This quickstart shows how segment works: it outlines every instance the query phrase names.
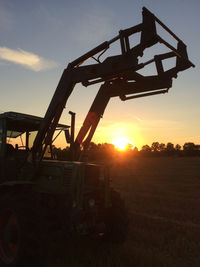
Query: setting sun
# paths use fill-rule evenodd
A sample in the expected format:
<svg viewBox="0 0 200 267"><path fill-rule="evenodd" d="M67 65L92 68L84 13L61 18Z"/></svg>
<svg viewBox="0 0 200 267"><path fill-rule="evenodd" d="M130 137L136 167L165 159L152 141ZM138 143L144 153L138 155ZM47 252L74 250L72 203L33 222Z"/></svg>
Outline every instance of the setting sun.
<svg viewBox="0 0 200 267"><path fill-rule="evenodd" d="M115 139L111 142L114 144L115 148L119 149L120 150L124 150L126 149L128 144L131 144L133 147L133 143L128 139L124 137L120 137Z"/></svg>

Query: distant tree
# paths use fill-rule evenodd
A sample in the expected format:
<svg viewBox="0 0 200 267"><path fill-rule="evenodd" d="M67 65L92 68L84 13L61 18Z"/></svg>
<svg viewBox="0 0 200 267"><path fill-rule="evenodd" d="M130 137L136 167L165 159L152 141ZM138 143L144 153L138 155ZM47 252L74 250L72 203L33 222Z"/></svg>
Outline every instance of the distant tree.
<svg viewBox="0 0 200 267"><path fill-rule="evenodd" d="M181 150L181 146L178 144L176 144L175 149L176 151L180 151Z"/></svg>
<svg viewBox="0 0 200 267"><path fill-rule="evenodd" d="M170 142L168 142L166 146L166 147L165 151L166 155L170 156L175 154L175 151L174 144Z"/></svg>
<svg viewBox="0 0 200 267"><path fill-rule="evenodd" d="M169 142L168 142L166 146L166 151L171 152L175 151L174 150L174 144L173 144Z"/></svg>
<svg viewBox="0 0 200 267"><path fill-rule="evenodd" d="M196 148L195 144L191 142L188 142L183 145L183 150L186 151L194 151Z"/></svg>
<svg viewBox="0 0 200 267"><path fill-rule="evenodd" d="M90 142L88 149L90 151L94 151L98 150L98 145L93 142Z"/></svg>
<svg viewBox="0 0 200 267"><path fill-rule="evenodd" d="M129 142L126 146L126 150L129 151L133 150L133 145L130 143Z"/></svg>
<svg viewBox="0 0 200 267"><path fill-rule="evenodd" d="M112 144L107 143L103 143L101 146L101 149L109 151L113 151L115 148L116 147Z"/></svg>
<svg viewBox="0 0 200 267"><path fill-rule="evenodd" d="M151 147L148 145L144 145L143 147L142 145L141 151L151 152Z"/></svg>
<svg viewBox="0 0 200 267"><path fill-rule="evenodd" d="M153 142L151 146L151 150L154 152L160 151L159 150L159 142Z"/></svg>
<svg viewBox="0 0 200 267"><path fill-rule="evenodd" d="M106 158L111 158L115 157L116 153L116 150L114 145L113 144L105 143L103 144L101 144L101 148L100 151L101 157L105 159Z"/></svg>
<svg viewBox="0 0 200 267"><path fill-rule="evenodd" d="M148 145L144 145L143 147L142 145L141 151L140 149L139 155L145 156L149 156L153 153L150 152L152 151L150 146Z"/></svg>
<svg viewBox="0 0 200 267"><path fill-rule="evenodd" d="M183 147L183 151L186 156L195 156L199 155L198 146L197 147L194 143L190 142L188 142L184 144Z"/></svg>
<svg viewBox="0 0 200 267"><path fill-rule="evenodd" d="M158 149L161 153L162 152L165 151L166 147L164 143L160 143Z"/></svg>

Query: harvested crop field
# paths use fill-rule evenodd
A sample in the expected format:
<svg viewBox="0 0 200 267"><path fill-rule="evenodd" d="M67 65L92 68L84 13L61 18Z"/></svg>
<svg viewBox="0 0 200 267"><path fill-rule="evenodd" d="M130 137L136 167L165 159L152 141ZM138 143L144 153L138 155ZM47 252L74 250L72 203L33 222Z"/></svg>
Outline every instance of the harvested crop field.
<svg viewBox="0 0 200 267"><path fill-rule="evenodd" d="M96 241L76 241L72 244L59 250L49 258L49 262L48 266L61 267L68 267L83 266L88 267L135 266L139 267L170 266L182 267L187 266L200 266L200 163L200 158L159 157L161 158L137 158L131 161L121 164L113 164L111 172L113 186L116 190L120 191L126 203L130 219L130 228L127 240L123 245L112 245L96 243Z"/></svg>

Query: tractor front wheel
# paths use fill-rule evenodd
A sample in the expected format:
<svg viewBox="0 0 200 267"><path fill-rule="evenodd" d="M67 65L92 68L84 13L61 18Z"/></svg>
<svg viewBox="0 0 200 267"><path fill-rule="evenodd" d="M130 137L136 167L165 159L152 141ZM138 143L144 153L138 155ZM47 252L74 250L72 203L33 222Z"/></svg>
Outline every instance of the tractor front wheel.
<svg viewBox="0 0 200 267"><path fill-rule="evenodd" d="M123 243L125 240L127 235L129 222L128 221L128 217L127 210L126 210L124 202L121 197L119 193L112 189L111 192L111 201L112 207L111 207L106 211L105 218L105 229L104 240L113 243Z"/></svg>

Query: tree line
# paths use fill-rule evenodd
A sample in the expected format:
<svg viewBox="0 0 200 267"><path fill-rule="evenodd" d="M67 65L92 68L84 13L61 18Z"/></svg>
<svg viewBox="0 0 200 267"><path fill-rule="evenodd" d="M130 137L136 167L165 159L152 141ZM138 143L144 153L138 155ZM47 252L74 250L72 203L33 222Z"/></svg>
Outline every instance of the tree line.
<svg viewBox="0 0 200 267"><path fill-rule="evenodd" d="M129 143L124 151L117 150L114 145L109 143L97 144L91 142L87 152L87 156L89 160L102 160L118 158L122 158L141 157L151 157L174 156L178 156L182 157L189 156L200 156L200 145L197 145L191 142L186 142L183 146L169 142L166 144L157 142L153 142L151 146L147 145L143 145L140 150ZM53 153L55 158L59 160L65 160L70 159L70 150L68 146L64 149L53 147Z"/></svg>
<svg viewBox="0 0 200 267"><path fill-rule="evenodd" d="M150 153L151 154L160 156L163 155L170 155L189 156L200 156L200 145L197 145L191 142L187 142L182 146L178 144L174 145L173 143L169 142L166 144L157 142L153 142L151 146L147 145L142 146L142 147L140 151L141 153L146 154Z"/></svg>

